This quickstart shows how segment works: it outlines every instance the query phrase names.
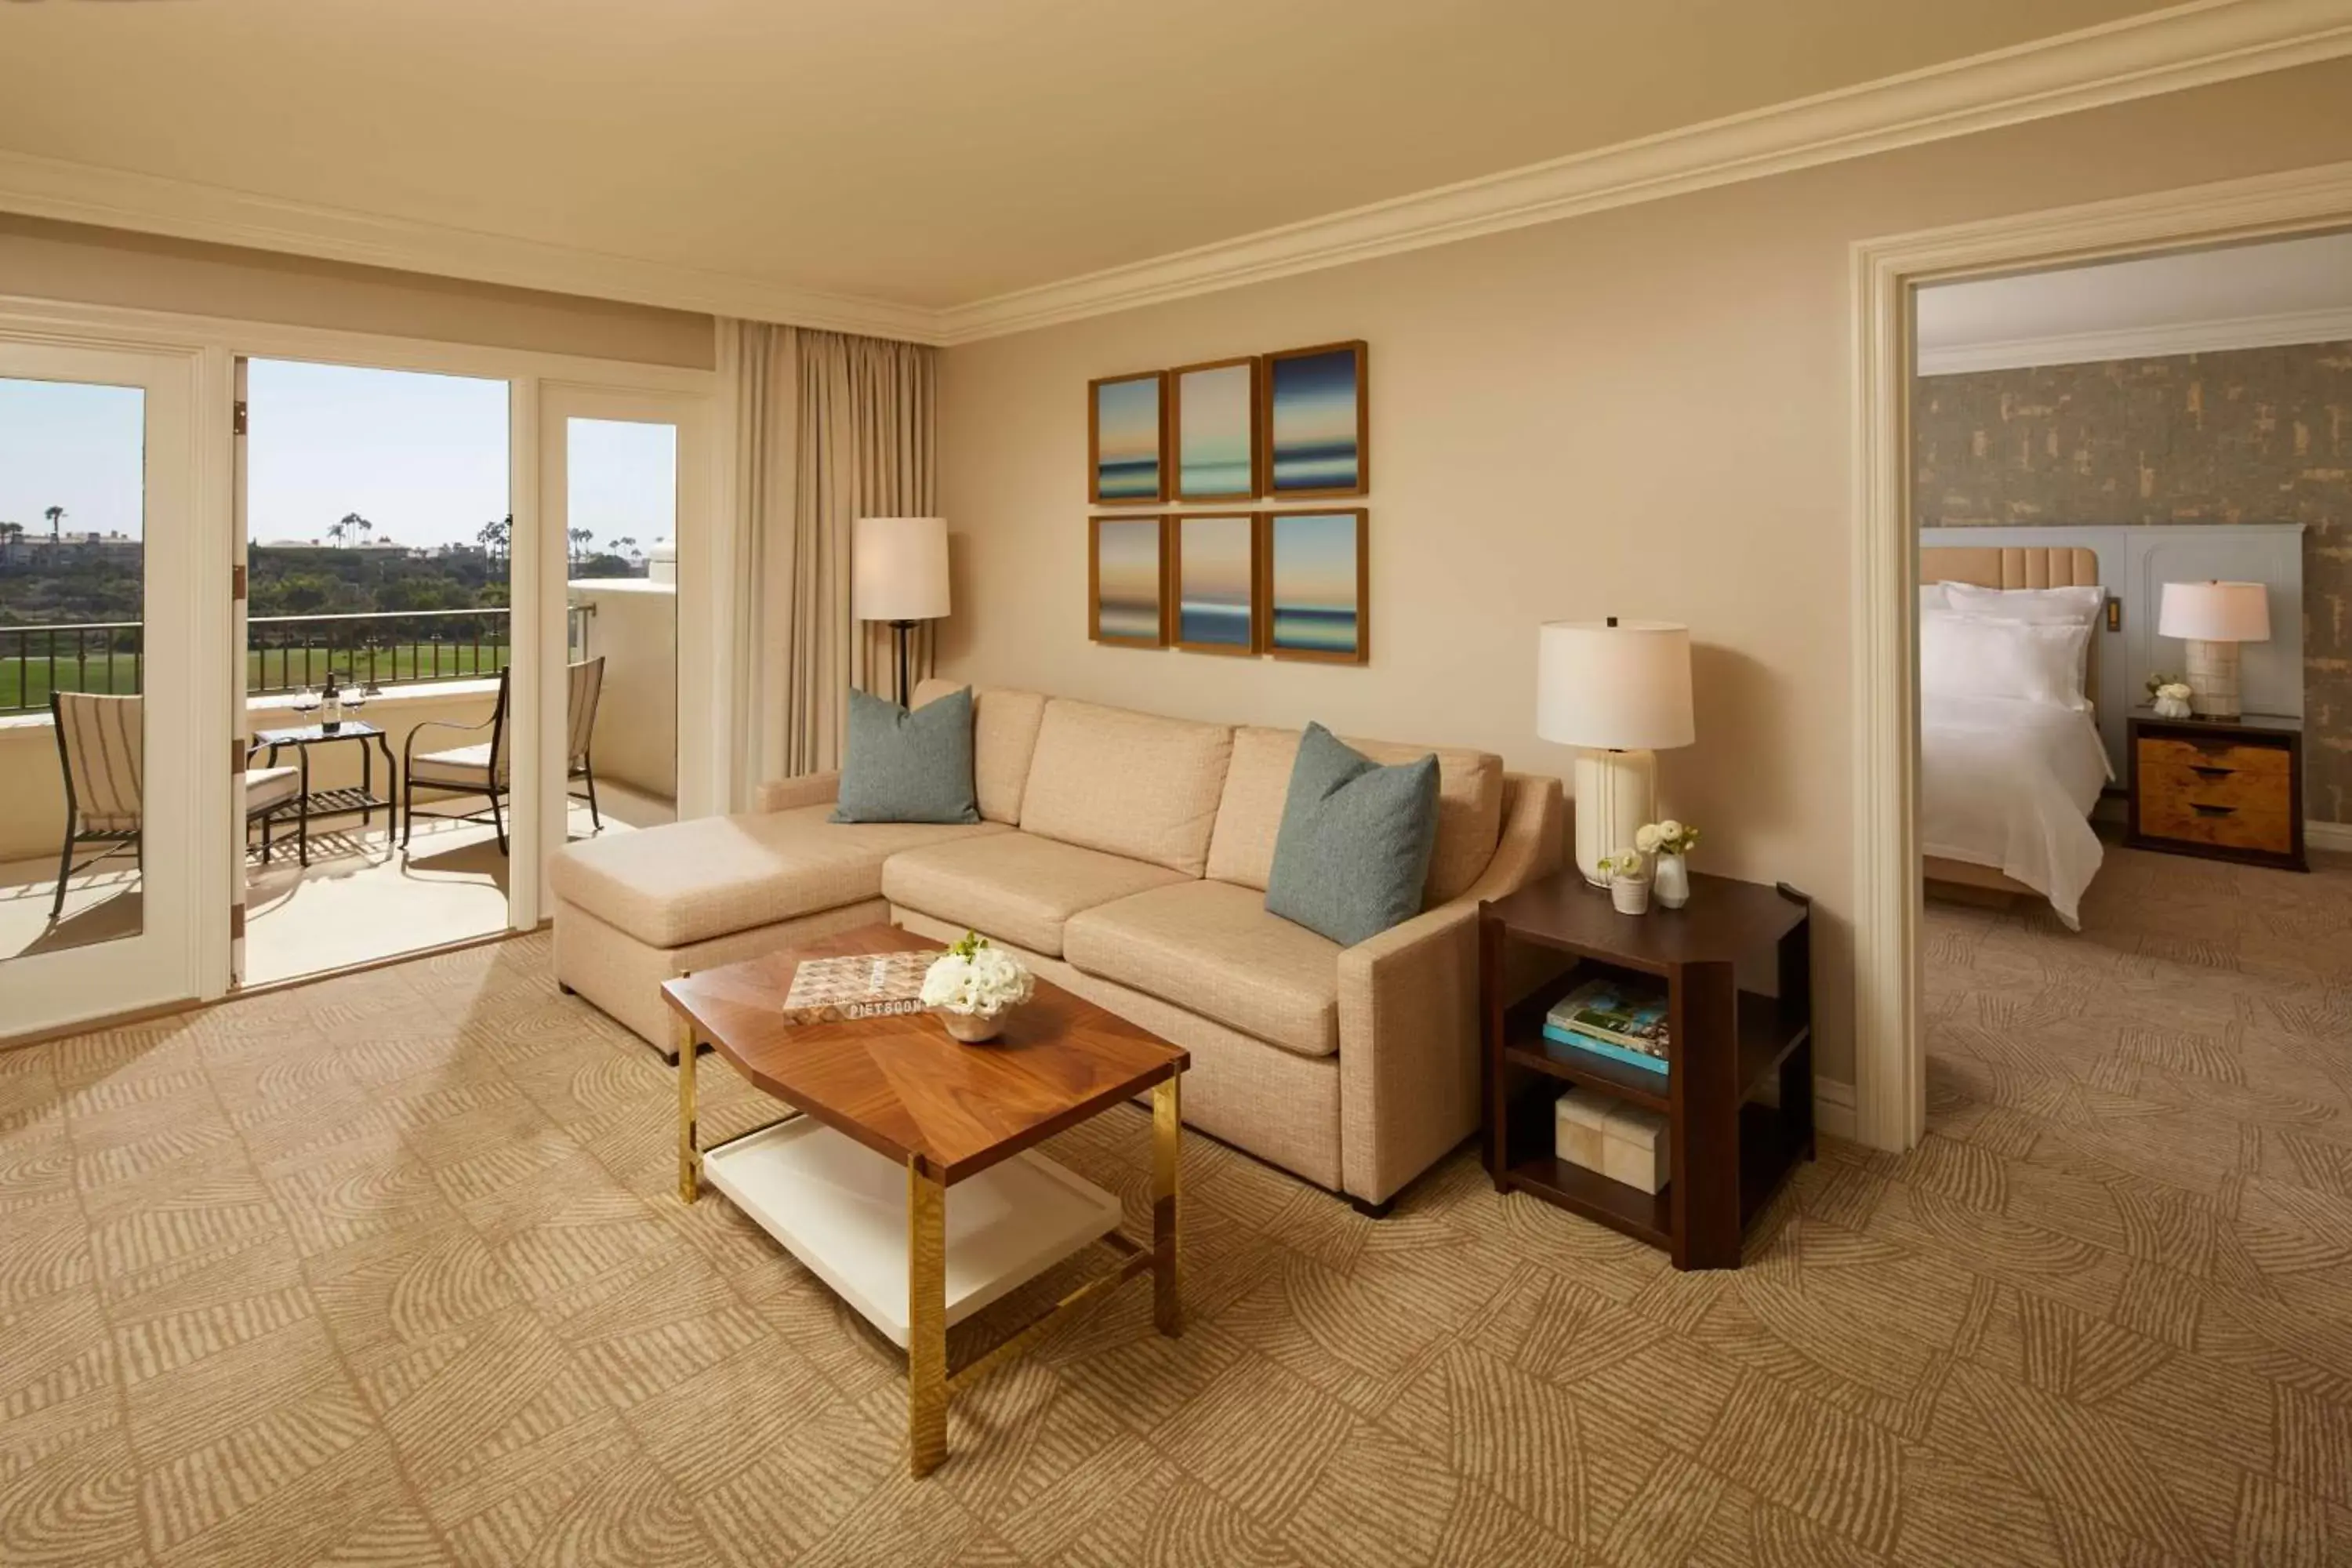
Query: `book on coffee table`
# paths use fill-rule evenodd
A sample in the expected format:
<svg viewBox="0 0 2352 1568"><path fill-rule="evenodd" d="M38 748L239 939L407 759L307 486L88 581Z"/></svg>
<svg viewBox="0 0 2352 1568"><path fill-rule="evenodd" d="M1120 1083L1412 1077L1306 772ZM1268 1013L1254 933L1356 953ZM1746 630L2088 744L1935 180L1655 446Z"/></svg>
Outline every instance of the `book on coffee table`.
<svg viewBox="0 0 2352 1568"><path fill-rule="evenodd" d="M780 1013L792 1023L822 1023L919 1012L925 1009L919 996L924 975L940 952L929 950L804 959L795 968Z"/></svg>

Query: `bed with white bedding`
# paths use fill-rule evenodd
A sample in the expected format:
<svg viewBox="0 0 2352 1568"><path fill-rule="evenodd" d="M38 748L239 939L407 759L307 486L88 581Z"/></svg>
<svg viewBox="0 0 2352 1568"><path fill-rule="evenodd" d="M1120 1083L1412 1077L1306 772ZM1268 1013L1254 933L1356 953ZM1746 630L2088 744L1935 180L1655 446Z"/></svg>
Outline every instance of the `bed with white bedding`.
<svg viewBox="0 0 2352 1568"><path fill-rule="evenodd" d="M1921 707L1922 812L1919 832L1923 855L1990 868L2045 898L2069 929L2079 929L2079 901L2101 866L2104 847L2087 820L2110 776L2107 758L2090 714L2017 699L1923 693Z"/></svg>
<svg viewBox="0 0 2352 1568"><path fill-rule="evenodd" d="M2097 584L2097 559L2087 548L1969 546L1926 548L1921 552L1921 843L1927 880L2046 898L2069 929L2079 929L2080 901L2102 863L2104 849L2088 819L2112 773L2088 693L2096 690L2095 626L2105 595Z"/></svg>

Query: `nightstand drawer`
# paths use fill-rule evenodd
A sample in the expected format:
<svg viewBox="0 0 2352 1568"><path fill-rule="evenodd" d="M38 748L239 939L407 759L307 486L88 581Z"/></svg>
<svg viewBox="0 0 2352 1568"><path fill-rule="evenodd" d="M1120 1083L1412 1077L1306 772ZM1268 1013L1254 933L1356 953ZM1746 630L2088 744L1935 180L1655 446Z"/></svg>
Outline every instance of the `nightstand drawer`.
<svg viewBox="0 0 2352 1568"><path fill-rule="evenodd" d="M2172 763L2152 768L2144 763L2139 776L2144 815L2154 803L2173 798L2201 805L2232 807L2257 812L2273 811L2284 816L2288 808L2290 791L2285 774L2227 770Z"/></svg>
<svg viewBox="0 0 2352 1568"><path fill-rule="evenodd" d="M2159 771L2170 767L2186 768L2208 778L2233 774L2255 774L2284 780L2292 769L2289 750L2283 746L2249 745L2220 741L2196 741L2169 737L2143 737L2137 740L2137 761L2141 769Z"/></svg>
<svg viewBox="0 0 2352 1568"><path fill-rule="evenodd" d="M2272 798L2247 805L2222 799L2207 791L2173 791L2151 786L2153 781L2144 780L2138 816L2138 829L2145 836L2223 847L2286 854L2294 848L2293 825L2284 799Z"/></svg>

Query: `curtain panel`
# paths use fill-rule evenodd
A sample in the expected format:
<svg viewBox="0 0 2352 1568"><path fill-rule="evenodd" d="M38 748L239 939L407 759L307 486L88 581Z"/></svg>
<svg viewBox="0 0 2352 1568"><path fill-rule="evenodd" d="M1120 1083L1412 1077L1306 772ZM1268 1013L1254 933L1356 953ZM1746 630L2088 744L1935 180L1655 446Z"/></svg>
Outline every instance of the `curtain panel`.
<svg viewBox="0 0 2352 1568"><path fill-rule="evenodd" d="M734 619L736 805L745 806L759 781L826 770L839 765L845 737L847 689L888 691L895 678L890 627L852 618L850 554L853 521L861 516L931 515L937 510L936 351L929 347L835 332L739 321L736 331L737 405ZM932 632L927 624L915 633L910 658L918 679L933 668Z"/></svg>

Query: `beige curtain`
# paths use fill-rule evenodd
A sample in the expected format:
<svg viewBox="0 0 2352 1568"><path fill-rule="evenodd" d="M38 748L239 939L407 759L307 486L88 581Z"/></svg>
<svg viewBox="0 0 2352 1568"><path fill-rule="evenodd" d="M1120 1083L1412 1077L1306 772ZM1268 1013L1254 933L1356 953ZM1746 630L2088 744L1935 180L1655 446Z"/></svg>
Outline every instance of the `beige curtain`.
<svg viewBox="0 0 2352 1568"><path fill-rule="evenodd" d="M853 521L862 515L930 515L936 509L936 352L929 347L826 331L739 321L735 617L737 803L745 804L758 782L838 766L845 732L847 688L888 691L896 676L890 628L853 620L850 603L850 542ZM930 627L917 632L911 662L918 679L932 667Z"/></svg>

